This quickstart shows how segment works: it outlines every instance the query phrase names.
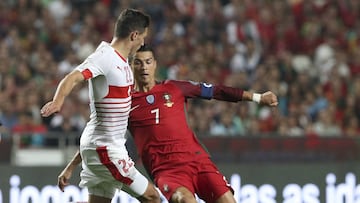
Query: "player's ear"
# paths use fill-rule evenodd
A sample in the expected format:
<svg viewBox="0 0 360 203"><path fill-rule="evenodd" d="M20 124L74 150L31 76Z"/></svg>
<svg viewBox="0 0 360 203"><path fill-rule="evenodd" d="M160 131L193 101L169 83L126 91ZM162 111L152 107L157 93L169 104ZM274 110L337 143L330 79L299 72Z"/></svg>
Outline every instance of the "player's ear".
<svg viewBox="0 0 360 203"><path fill-rule="evenodd" d="M132 32L131 32L130 36L130 40L133 41L135 41L136 40L138 36L138 32L136 31Z"/></svg>

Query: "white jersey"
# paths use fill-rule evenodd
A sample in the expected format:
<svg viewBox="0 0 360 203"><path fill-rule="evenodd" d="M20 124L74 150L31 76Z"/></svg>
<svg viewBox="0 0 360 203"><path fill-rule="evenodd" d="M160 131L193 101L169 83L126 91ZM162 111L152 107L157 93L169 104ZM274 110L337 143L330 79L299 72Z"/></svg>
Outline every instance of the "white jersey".
<svg viewBox="0 0 360 203"><path fill-rule="evenodd" d="M97 47L95 52L88 57L83 63L79 65L76 69L81 72L86 80L88 80L89 87L90 111L90 120L87 124L81 136L80 145L85 148L90 147L106 146L111 147L120 148L124 146L126 140L125 135L127 130L128 118L131 106L131 92L134 81L132 72L127 60L118 53L115 49L111 47L109 43L103 42Z"/></svg>

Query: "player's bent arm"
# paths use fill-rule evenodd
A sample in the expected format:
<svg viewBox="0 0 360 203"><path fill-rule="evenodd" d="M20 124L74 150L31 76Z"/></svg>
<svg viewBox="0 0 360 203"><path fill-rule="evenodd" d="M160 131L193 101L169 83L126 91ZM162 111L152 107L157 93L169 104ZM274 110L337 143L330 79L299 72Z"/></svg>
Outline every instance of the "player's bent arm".
<svg viewBox="0 0 360 203"><path fill-rule="evenodd" d="M75 154L72 159L62 171L59 175L58 178L58 186L61 191L64 191L65 186L69 184L69 182L68 182L72 175L74 169L80 164L82 160L79 150Z"/></svg>
<svg viewBox="0 0 360 203"><path fill-rule="evenodd" d="M82 159L80 153L80 151L78 150L73 157L66 167L65 169L68 168L71 170L73 170L75 168L81 163Z"/></svg>
<svg viewBox="0 0 360 203"><path fill-rule="evenodd" d="M53 100L44 105L41 110L41 115L46 117L56 112L60 111L66 96L70 94L71 90L79 83L85 80L84 77L81 72L77 70L73 70L73 71L65 76L60 82L56 90Z"/></svg>
<svg viewBox="0 0 360 203"><path fill-rule="evenodd" d="M55 102L59 102L62 104L65 98L77 84L85 80L83 75L80 71L76 70L73 70L73 71L66 75L60 82L54 96L53 101Z"/></svg>

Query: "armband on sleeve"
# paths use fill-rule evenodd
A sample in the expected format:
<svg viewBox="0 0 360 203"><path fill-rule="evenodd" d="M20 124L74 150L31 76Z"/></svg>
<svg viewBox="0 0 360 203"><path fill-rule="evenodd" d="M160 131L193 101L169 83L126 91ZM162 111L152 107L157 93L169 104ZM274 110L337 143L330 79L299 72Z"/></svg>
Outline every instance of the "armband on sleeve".
<svg viewBox="0 0 360 203"><path fill-rule="evenodd" d="M199 95L203 98L208 99L212 99L213 97L213 91L214 89L212 84L200 83L201 91L201 95Z"/></svg>

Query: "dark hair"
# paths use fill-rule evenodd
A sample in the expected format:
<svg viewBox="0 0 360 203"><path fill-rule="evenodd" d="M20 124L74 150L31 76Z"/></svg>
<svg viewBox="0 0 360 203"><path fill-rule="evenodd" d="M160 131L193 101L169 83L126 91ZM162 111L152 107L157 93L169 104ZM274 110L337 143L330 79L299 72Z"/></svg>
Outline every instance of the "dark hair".
<svg viewBox="0 0 360 203"><path fill-rule="evenodd" d="M152 48L153 47L147 44L145 44L143 45L136 51L137 53L140 52L144 52L148 51L152 52L152 53L154 57L155 58L156 58L155 54ZM130 56L129 59L129 61L131 64L134 59L134 56Z"/></svg>
<svg viewBox="0 0 360 203"><path fill-rule="evenodd" d="M151 46L147 44L145 44L141 46L137 51L137 52L141 52L150 51L154 54L154 52Z"/></svg>
<svg viewBox="0 0 360 203"><path fill-rule="evenodd" d="M128 37L132 31L137 31L141 33L142 33L146 30L145 29L149 27L150 23L150 17L144 13L138 10L132 9L124 9L120 14L117 20L115 28L115 37L122 39Z"/></svg>

